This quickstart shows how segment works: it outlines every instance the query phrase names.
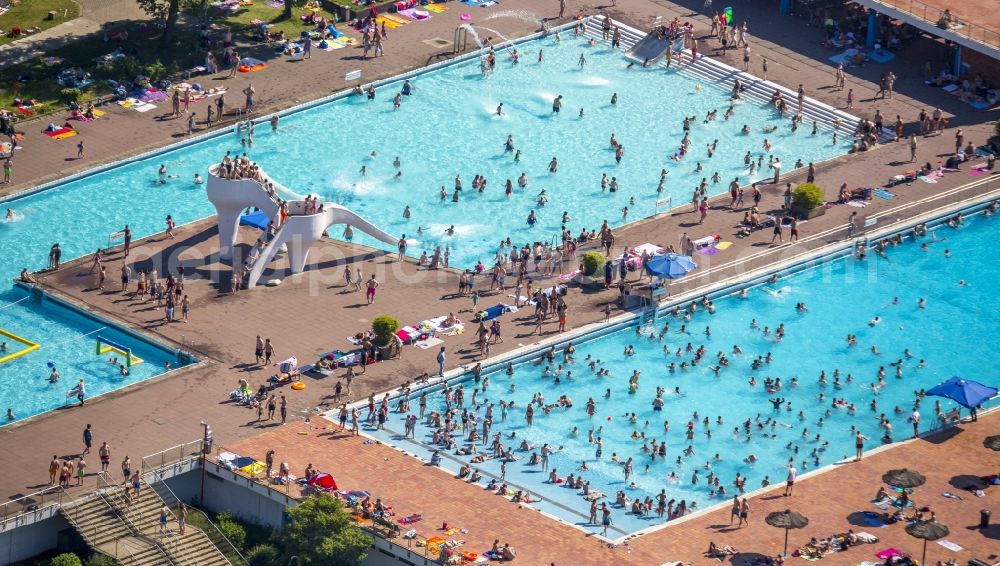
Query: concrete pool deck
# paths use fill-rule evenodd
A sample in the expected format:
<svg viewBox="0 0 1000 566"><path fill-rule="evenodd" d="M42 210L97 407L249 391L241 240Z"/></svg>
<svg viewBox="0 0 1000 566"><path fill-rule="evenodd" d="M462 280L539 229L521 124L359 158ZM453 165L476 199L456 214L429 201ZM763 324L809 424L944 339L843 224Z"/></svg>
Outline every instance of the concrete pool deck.
<svg viewBox="0 0 1000 566"><path fill-rule="evenodd" d="M877 544L864 544L824 558L823 564L857 564L865 560L875 560L874 554L892 546L919 558L921 543L904 532L904 523L881 528L862 525L852 513L877 510L869 501L882 484L880 477L888 469L904 467L922 472L928 482L914 491L915 502L936 512L937 521L951 528L947 539L963 548L956 553L934 543L928 544L928 562L956 558L962 565L972 558L994 561L1000 553L1000 527L994 525L985 531L976 530L980 509L996 508L1000 501L1000 488L992 487L982 499L957 487L969 477L996 474L996 454L983 447L982 440L1000 425L1000 413L995 411L975 422L903 443L864 457L861 462L836 465L834 469L796 482L792 497L782 497L784 482L775 477L776 487L750 498L750 524L740 529L730 525L729 506L669 523L666 527L610 547L606 542L573 526L553 520L527 507L514 504L477 486L455 479L448 473L381 444L363 444L364 438L340 432L339 426L321 418L274 429L223 448L237 454L262 459L267 450L276 450L276 460L290 463L292 474L301 475L307 464L335 476L339 490L367 490L395 509L397 518L420 513L424 519L401 530L415 529L421 539L435 536L466 541L462 552L484 553L496 539L517 549L519 563L584 565L629 564L657 565L679 561L696 565L716 563L703 555L710 541L735 547L741 553L733 558L732 564L747 564L755 553L773 556L782 550L784 532L764 524L766 514L791 508L810 519L808 527L789 535L790 552L806 544L813 535L818 539L849 530L870 532L881 539ZM448 526L468 530L448 536L439 529L445 521ZM587 502L576 496L581 514L587 514ZM944 491L961 495L961 500L944 498ZM423 550L414 544L411 551L421 557ZM395 543L407 546L407 540L395 539ZM625 512L615 508L613 517ZM599 533L597 526L586 530Z"/></svg>

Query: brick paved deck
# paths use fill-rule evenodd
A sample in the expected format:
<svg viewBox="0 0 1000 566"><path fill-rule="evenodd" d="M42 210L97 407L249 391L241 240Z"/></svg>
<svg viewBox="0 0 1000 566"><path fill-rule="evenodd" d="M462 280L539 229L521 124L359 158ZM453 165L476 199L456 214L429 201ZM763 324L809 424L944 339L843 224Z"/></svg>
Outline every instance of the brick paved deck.
<svg viewBox="0 0 1000 566"><path fill-rule="evenodd" d="M363 443L363 438L339 432L339 426L322 419L313 419L311 428L301 423L277 428L224 447L236 453L262 459L266 450L276 450L276 460L289 463L294 474L301 475L308 463L335 476L339 488L368 490L394 508L398 517L419 513L425 518L411 527L422 537L438 536L465 541L464 550L480 553L489 549L494 539L511 544L518 552L518 564L592 565L625 564L657 565L676 560L700 565L714 563L703 555L710 541L731 545L741 552L731 562L737 565L754 553L774 556L781 551L784 532L763 522L768 513L792 508L811 519L808 528L790 533L789 543L791 550L807 543L810 537L822 538L849 530L870 532L880 538L880 543L861 545L823 559L824 564L854 564L875 559L874 553L893 546L918 558L922 544L905 533L903 523L877 528L854 525L848 517L857 511L876 510L869 501L882 484L880 478L887 469L902 467L922 471L928 481L913 494L917 504L931 507L938 521L950 527L948 539L964 549L956 553L934 543L928 545L928 561L956 558L962 565L972 558L995 560L1000 552L1000 529L995 525L985 531L975 530L981 508L999 508L1000 488L989 489L983 499L954 487L952 478L965 475L979 476L996 473L997 455L982 446L982 440L1000 425L1000 415L996 411L980 420L937 435L906 442L867 456L859 463L852 463L797 481L792 497L782 497L783 485L750 498L750 525L740 529L730 526L728 508L695 515L611 548L598 538L569 525L552 520L526 506L514 504L385 445ZM443 522L467 530L447 537L439 530ZM962 500L944 498L942 492L960 493ZM586 512L586 505L580 497L580 512Z"/></svg>

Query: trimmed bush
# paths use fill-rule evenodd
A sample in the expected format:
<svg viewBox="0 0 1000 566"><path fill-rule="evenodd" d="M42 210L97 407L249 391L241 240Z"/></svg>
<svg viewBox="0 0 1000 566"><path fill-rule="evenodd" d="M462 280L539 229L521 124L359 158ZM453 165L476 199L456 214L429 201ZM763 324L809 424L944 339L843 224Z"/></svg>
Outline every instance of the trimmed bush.
<svg viewBox="0 0 1000 566"><path fill-rule="evenodd" d="M50 562L50 566L83 566L79 557L73 553L63 553L53 558Z"/></svg>
<svg viewBox="0 0 1000 566"><path fill-rule="evenodd" d="M278 560L279 552L272 544L262 543L252 547L243 555L250 566L272 566Z"/></svg>
<svg viewBox="0 0 1000 566"><path fill-rule="evenodd" d="M376 345L381 346L386 346L392 343L395 339L395 334L401 326L400 322L395 318L388 315L380 315L373 320L372 325L372 329L376 337Z"/></svg>
<svg viewBox="0 0 1000 566"><path fill-rule="evenodd" d="M246 536L246 531L229 513L222 513L216 516L216 525L222 533L238 550L244 547Z"/></svg>
<svg viewBox="0 0 1000 566"><path fill-rule="evenodd" d="M60 90L60 100L67 104L80 101L82 94L81 90L77 88L65 88Z"/></svg>
<svg viewBox="0 0 1000 566"><path fill-rule="evenodd" d="M585 252L583 259L583 274L589 276L593 276L598 273L606 261L605 257L602 253L595 251Z"/></svg>
<svg viewBox="0 0 1000 566"><path fill-rule="evenodd" d="M792 195L792 201L793 205L806 210L810 210L825 205L825 194L822 188L815 184L811 183L804 183L795 188Z"/></svg>

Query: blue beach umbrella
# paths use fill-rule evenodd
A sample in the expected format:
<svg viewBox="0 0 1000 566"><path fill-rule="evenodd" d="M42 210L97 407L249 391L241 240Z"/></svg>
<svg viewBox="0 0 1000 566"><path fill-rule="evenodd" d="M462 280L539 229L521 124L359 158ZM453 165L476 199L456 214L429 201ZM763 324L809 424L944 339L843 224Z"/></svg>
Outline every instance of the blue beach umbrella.
<svg viewBox="0 0 1000 566"><path fill-rule="evenodd" d="M997 395L998 389L973 381L954 376L952 378L929 389L926 394L932 396L939 396L951 399L961 405L970 409Z"/></svg>
<svg viewBox="0 0 1000 566"><path fill-rule="evenodd" d="M688 272L697 266L690 256L682 256L672 253L654 256L648 259L644 266L647 272L653 276L670 279L678 279L686 275Z"/></svg>

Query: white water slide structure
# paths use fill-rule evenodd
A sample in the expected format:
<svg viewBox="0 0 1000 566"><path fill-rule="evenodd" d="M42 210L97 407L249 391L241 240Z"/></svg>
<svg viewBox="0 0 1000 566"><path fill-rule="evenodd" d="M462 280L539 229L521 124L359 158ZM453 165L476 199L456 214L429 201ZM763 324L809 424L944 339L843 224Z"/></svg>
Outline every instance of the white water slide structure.
<svg viewBox="0 0 1000 566"><path fill-rule="evenodd" d="M250 272L244 280L248 289L255 287L264 271L282 247L286 247L290 270L293 275L304 271L310 248L322 237L325 230L332 225L346 224L388 244L396 245L398 239L378 228L354 212L338 204L330 202L322 202L322 211L305 214L306 204L304 200L287 200L288 213L283 223L278 222L280 200L277 191L291 196L296 194L270 179L261 170L260 175L261 182L254 179L228 179L217 175L220 165L214 165L209 170L206 186L208 197L217 210L217 220L220 243L220 256L223 260L232 258L242 211L251 207L259 209L279 227L274 237L250 253Z"/></svg>

